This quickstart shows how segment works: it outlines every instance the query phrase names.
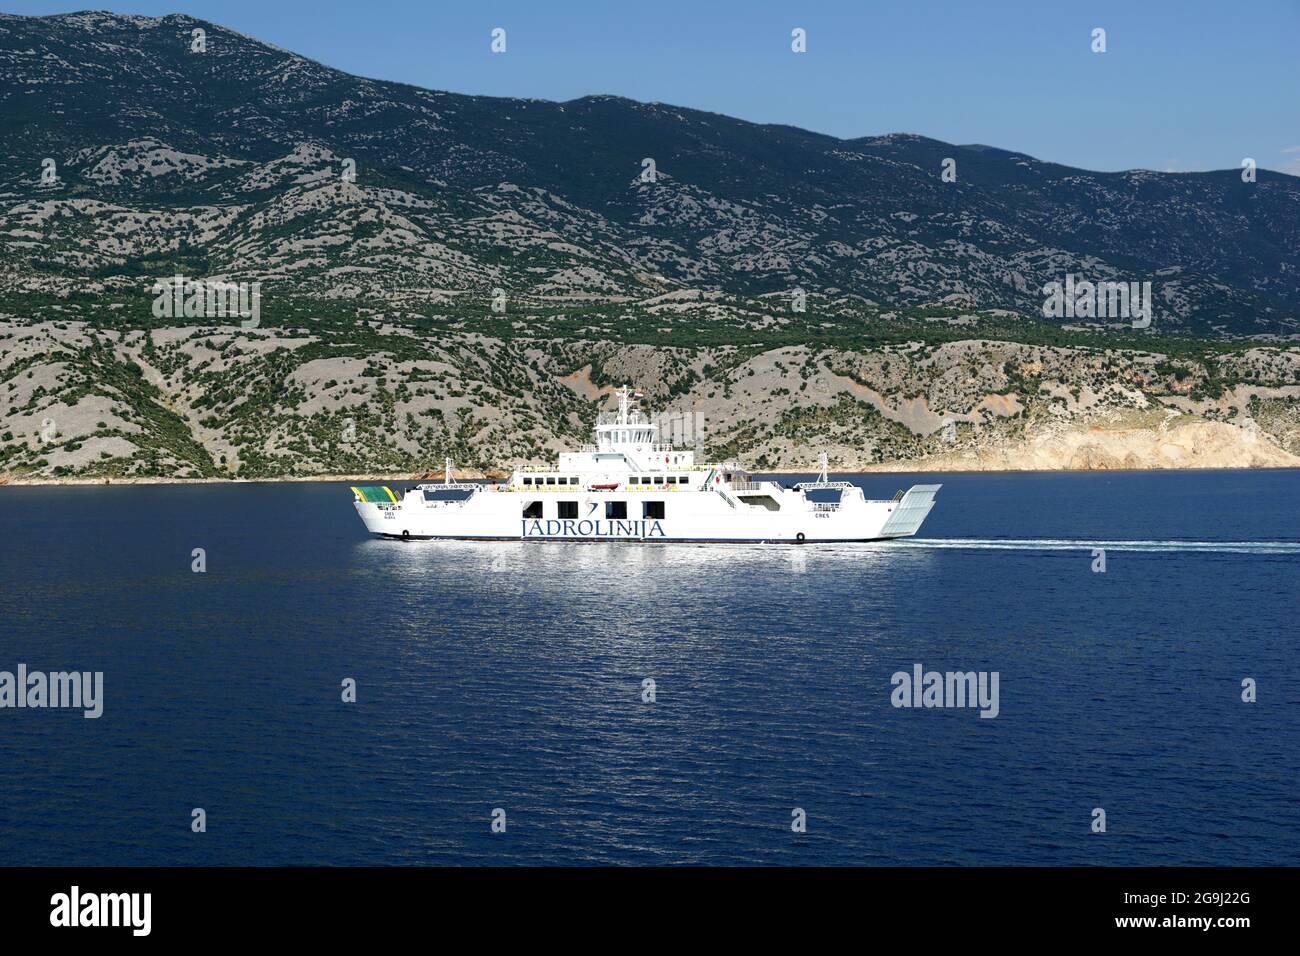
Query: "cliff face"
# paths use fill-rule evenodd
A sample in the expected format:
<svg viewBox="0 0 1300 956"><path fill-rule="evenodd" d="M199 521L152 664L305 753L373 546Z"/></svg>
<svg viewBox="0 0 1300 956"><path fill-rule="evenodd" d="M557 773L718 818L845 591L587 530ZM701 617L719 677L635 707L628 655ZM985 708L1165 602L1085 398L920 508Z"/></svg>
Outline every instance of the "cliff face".
<svg viewBox="0 0 1300 956"><path fill-rule="evenodd" d="M837 469L994 469L1300 466L1300 350L1258 346L1194 359L1127 350L1057 347L988 340L956 340L936 346L911 341L865 349L782 347L663 347L536 338L500 339L467 332L425 337L401 327L372 327L362 342L353 330L283 332L214 327L105 331L80 322L28 323L0 322L0 470L14 477L261 477L367 473L440 473L445 455L479 471L548 460L559 450L586 442L597 411L612 408L615 385L629 383L645 392L644 409L660 423L664 437L716 459L736 458L759 470L809 470L823 450Z"/></svg>
<svg viewBox="0 0 1300 956"><path fill-rule="evenodd" d="M1102 422L1088 421L1052 424L1028 428L1022 436L995 440L985 445L972 442L971 447L925 456L908 464L908 470L931 471L1017 471L1300 467L1300 456L1281 447L1274 438L1253 429L1184 415L1172 419L1162 418L1158 424L1149 424L1150 416L1113 416ZM869 465L862 470L897 470L897 466Z"/></svg>

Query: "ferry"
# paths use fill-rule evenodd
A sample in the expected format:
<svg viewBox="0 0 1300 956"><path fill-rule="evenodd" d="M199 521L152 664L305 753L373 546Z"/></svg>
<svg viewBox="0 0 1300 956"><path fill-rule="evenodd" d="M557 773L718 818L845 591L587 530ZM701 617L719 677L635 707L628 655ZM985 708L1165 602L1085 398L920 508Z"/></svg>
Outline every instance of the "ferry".
<svg viewBox="0 0 1300 956"><path fill-rule="evenodd" d="M915 485L887 500L867 500L861 488L846 481L830 481L824 454L819 479L787 485L775 480L758 480L736 463L696 464L694 452L659 442L659 428L634 409L627 387L621 388L617 413L600 415L595 427L595 444L578 451L561 453L554 467L519 466L506 480L495 482L454 482L449 459L443 482L422 483L399 493L386 486L352 487L355 507L367 530L384 538L560 541L805 543L877 541L912 536L929 514L940 485Z"/></svg>

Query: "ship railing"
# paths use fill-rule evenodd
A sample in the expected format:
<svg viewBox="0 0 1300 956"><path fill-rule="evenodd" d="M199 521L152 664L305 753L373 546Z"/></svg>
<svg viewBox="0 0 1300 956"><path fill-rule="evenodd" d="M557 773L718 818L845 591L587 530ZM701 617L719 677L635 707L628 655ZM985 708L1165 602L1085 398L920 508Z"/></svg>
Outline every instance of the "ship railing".
<svg viewBox="0 0 1300 956"><path fill-rule="evenodd" d="M905 491L899 490L892 499L866 499L864 494L864 502L871 504L897 504L902 500L906 493Z"/></svg>
<svg viewBox="0 0 1300 956"><path fill-rule="evenodd" d="M604 411L597 414L596 424L604 425L614 424L635 427L658 427L655 422L647 420L639 411L633 409L629 411L627 422L622 421L618 411Z"/></svg>
<svg viewBox="0 0 1300 956"><path fill-rule="evenodd" d="M499 490L526 492L572 494L580 492L584 493L613 493L636 492L672 493L694 491L709 491L714 489L703 487L694 487L688 484L661 485L618 482L616 488L593 488L589 484L573 485L539 485L507 484L479 486L480 490L488 491Z"/></svg>
<svg viewBox="0 0 1300 956"><path fill-rule="evenodd" d="M734 491L755 491L760 490L762 483L750 480L732 480L729 484L730 489Z"/></svg>
<svg viewBox="0 0 1300 956"><path fill-rule="evenodd" d="M426 491L471 491L475 492L488 489L492 486L485 483L469 482L437 482L435 483L422 483L415 486L415 490Z"/></svg>
<svg viewBox="0 0 1300 956"><path fill-rule="evenodd" d="M841 506L839 502L812 502L812 510L815 512L834 512L840 510Z"/></svg>
<svg viewBox="0 0 1300 956"><path fill-rule="evenodd" d="M681 451L669 443L612 442L605 451L621 451L629 449L642 453L672 453ZM596 445L588 444L580 447L579 452L586 454L592 454L603 450Z"/></svg>

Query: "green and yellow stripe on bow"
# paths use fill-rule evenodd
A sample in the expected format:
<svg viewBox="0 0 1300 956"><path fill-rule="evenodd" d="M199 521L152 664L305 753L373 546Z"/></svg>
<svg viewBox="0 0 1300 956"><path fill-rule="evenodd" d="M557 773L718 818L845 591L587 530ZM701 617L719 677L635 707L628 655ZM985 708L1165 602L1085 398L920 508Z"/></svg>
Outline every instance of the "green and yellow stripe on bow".
<svg viewBox="0 0 1300 956"><path fill-rule="evenodd" d="M352 486L351 489L354 493L358 501L365 503L397 503L398 499L392 491L386 486Z"/></svg>

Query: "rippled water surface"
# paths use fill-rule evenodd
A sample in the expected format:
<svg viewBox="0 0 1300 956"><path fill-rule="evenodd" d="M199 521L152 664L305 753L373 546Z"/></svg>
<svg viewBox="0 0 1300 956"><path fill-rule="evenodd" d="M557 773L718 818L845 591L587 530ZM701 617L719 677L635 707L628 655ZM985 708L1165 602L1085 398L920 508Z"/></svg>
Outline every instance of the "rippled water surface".
<svg viewBox="0 0 1300 956"><path fill-rule="evenodd" d="M923 479L944 483L920 540L879 545L783 546L394 542L366 538L343 484L0 489L0 669L104 671L105 716L88 721L75 711L0 709L0 853L8 863L75 864L401 863L1288 864L1300 863L1300 682L1296 621L1300 580L1300 472L1158 474L863 476L873 498ZM999 672L1000 713L891 707L891 674L913 667ZM190 833L193 807L207 810L208 832ZM1090 834L1093 807L1106 809L1107 833ZM1242 678L1258 681L1258 703L1241 702ZM358 703L340 702L340 681L357 681ZM792 809L807 811L807 834L791 833ZM492 809L506 810L507 833L490 832ZM206 549L207 573L191 572L192 549ZM1106 549L1106 573L1093 573L1094 547ZM642 702L644 679L655 680L656 702Z"/></svg>

